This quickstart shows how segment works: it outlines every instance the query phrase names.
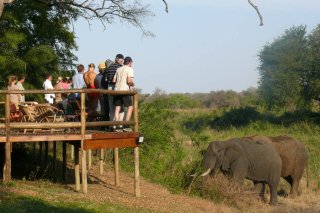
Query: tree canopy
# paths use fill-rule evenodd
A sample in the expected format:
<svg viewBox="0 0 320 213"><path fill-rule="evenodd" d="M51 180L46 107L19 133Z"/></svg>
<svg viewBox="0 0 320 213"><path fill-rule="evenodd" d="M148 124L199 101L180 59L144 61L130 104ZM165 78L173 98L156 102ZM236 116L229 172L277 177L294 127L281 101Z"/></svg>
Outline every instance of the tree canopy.
<svg viewBox="0 0 320 213"><path fill-rule="evenodd" d="M70 14L64 13L57 13L51 8L44 4L40 4L32 0L19 0L7 7L0 20L0 74L2 81L10 74L25 74L33 85L39 87L41 86L42 77L45 73L49 72L53 74L57 74L62 70L67 70L76 58L72 51L77 48L74 33L69 30L70 18ZM5 82L0 82L2 87L5 85ZM72 8L67 9L72 11Z"/></svg>
<svg viewBox="0 0 320 213"><path fill-rule="evenodd" d="M99 19L104 27L107 23L112 23L117 19L121 21L126 21L141 29L144 35L151 35L151 33L144 29L143 21L145 17L153 15L148 9L148 5L143 5L138 1L108 0L99 1L91 0L85 0L81 1L73 0L0 0L0 7L4 3L8 3L0 19L0 77L2 80L0 86L4 87L7 76L11 74L25 74L28 78L28 82L31 82L33 86L41 88L44 74L49 72L55 75L61 74L61 71L70 70L77 58L72 52L77 49L74 32L69 27L80 17L85 18L89 23L95 19Z"/></svg>
<svg viewBox="0 0 320 213"><path fill-rule="evenodd" d="M301 26L293 27L285 31L283 35L276 39L272 42L265 45L259 54L260 62L259 70L260 74L259 93L262 99L269 107L276 106L283 106L291 108L304 107L310 105L312 99L317 99L320 91L320 65L319 61L320 53L320 24L308 35L306 30L306 26Z"/></svg>

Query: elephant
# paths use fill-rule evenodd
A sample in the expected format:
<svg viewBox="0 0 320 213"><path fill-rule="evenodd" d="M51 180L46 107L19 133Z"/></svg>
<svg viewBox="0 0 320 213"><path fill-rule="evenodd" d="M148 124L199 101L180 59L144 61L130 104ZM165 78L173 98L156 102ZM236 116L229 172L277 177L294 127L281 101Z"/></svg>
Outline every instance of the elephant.
<svg viewBox="0 0 320 213"><path fill-rule="evenodd" d="M277 188L279 183L281 172L282 162L280 157L271 144L261 141L257 141L253 142L248 140L232 139L225 141L215 141L210 143L203 158L203 168L205 172L199 176L213 175L219 168L224 173L230 174L230 177L240 184L242 184L245 178L253 181L256 183L265 183L269 185L270 189L270 205L277 205Z"/></svg>
<svg viewBox="0 0 320 213"><path fill-rule="evenodd" d="M308 153L305 147L302 143L295 139L291 137L285 136L269 137L265 136L258 135L254 136L246 137L242 138L242 139L250 141L262 141L271 144L275 149L279 155L282 161L282 165L281 176L289 183L291 187L289 195L292 197L294 197L300 194L299 188L299 184L301 179L303 175L304 169L306 168L308 160ZM264 186L259 186L260 185L256 186L257 190L260 187L260 195L264 195Z"/></svg>

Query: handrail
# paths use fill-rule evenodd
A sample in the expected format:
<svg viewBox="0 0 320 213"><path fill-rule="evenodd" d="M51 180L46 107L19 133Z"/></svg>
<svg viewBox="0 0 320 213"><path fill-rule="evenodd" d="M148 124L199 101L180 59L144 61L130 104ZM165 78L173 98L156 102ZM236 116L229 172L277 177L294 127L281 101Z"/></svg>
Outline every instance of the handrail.
<svg viewBox="0 0 320 213"><path fill-rule="evenodd" d="M84 147L86 138L86 127L108 126L121 125L134 125L134 132L138 133L138 93L135 91L118 91L99 89L72 89L68 90L9 90L0 90L0 95L5 95L5 123L0 124L0 129L5 129L4 133L5 139L5 161L3 169L3 181L7 182L11 180L11 151L13 142L20 142L16 138L14 141L15 134L11 134L11 129L47 129L80 128L80 132L75 136L81 136L68 138L69 134L64 140L72 141L76 140L80 141L80 146L76 148L78 154L76 154L78 161L75 166L76 188L78 190L80 189L79 182L80 184L79 163L79 151L81 152L82 178L82 189L83 193L87 194L87 170L86 151ZM58 93L80 93L80 122L53 122L49 123L43 122L44 123L28 122L10 122L10 94L56 94ZM85 105L86 93L96 93L112 95L128 95L133 96L133 121L101 121L87 122L86 120L87 114L85 110ZM134 186L136 198L140 196L139 167L139 147L135 147L134 150L135 177ZM118 167L119 169L118 156L118 148L114 148L115 160L115 172L116 186L119 178L119 174ZM45 140L56 140L61 138L53 136L53 131L48 131L47 135L46 133L41 136L49 137ZM24 140L29 140L33 139L38 140L37 136L29 135Z"/></svg>
<svg viewBox="0 0 320 213"><path fill-rule="evenodd" d="M131 91L133 90L125 91L120 91L101 89L76 89L60 90L53 89L55 90L0 90L0 94L46 94L69 93L96 93L112 95L134 95L138 93L137 91Z"/></svg>
<svg viewBox="0 0 320 213"><path fill-rule="evenodd" d="M0 124L0 129L30 129L53 128L80 128L82 131L81 135L86 127L109 126L120 125L134 125L136 131L137 130L138 122L138 118L137 114L138 112L137 103L138 99L138 95L137 91L119 91L100 89L71 89L69 90L9 90L0 90L0 94L5 94L3 95L9 96L9 94L31 94L66 93L96 93L112 95L129 95L134 96L133 100L134 112L133 112L135 116L133 118L134 121L103 121L87 122L83 113L81 113L81 122L76 122L42 123L38 123L30 122L22 123L12 122L6 119L6 121L4 124ZM8 96L5 102L0 102L0 104L5 104L5 111L6 115L10 115L10 105L5 103L9 100ZM82 105L80 111L85 113L84 105ZM81 98L84 102L85 97L83 94ZM8 131L6 133L10 138Z"/></svg>

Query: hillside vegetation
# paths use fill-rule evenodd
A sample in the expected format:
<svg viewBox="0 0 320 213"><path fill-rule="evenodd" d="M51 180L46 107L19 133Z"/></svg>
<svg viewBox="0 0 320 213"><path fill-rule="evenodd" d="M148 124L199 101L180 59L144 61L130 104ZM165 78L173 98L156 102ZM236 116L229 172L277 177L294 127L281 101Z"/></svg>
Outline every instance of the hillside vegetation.
<svg viewBox="0 0 320 213"><path fill-rule="evenodd" d="M140 113L141 131L146 135L145 142L141 147L141 172L144 177L154 182L159 183L169 188L172 192L183 193L188 193L192 179L189 175L200 171L202 158L209 142L216 140L225 140L230 138L254 135L265 135L269 136L286 135L296 138L306 146L309 152L308 172L310 185L308 191L316 194L320 188L320 145L319 141L320 133L320 114L314 110L300 110L290 111L278 109L268 110L258 105L246 105L238 107L231 106L217 108L219 109L200 107L201 103L197 102L188 95L162 95L155 97L149 97L141 102ZM228 185L222 176L212 179L215 184L209 183L207 179L197 179L192 186L191 195L203 197L218 203L222 202L239 207L244 203L234 201L234 196L238 197L240 191L230 187L230 191L224 189ZM130 159L129 150L121 152L123 158L128 160L122 162L122 167L128 171L133 168ZM279 189L289 192L289 185L282 181ZM302 182L302 186L306 191L307 174L305 173ZM248 182L243 190L250 190L253 186ZM244 97L236 93L238 97Z"/></svg>

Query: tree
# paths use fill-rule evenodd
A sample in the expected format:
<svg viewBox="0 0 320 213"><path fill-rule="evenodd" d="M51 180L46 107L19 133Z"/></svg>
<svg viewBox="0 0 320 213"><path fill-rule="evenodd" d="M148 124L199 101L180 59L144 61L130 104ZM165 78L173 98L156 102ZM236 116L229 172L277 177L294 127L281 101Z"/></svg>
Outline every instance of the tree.
<svg viewBox="0 0 320 213"><path fill-rule="evenodd" d="M45 6L54 13L58 13L66 15L72 20L78 17L82 17L86 19L89 23L95 19L99 19L105 28L106 24L110 24L114 22L115 18L117 18L121 21L126 21L135 26L141 29L145 35L153 35L146 30L143 25L143 21L145 17L153 15L149 10L147 5L143 5L138 1L112 0L34 0L32 4L36 4ZM0 16L1 16L4 5L9 3L14 4L19 4L22 0L0 0Z"/></svg>
<svg viewBox="0 0 320 213"><path fill-rule="evenodd" d="M260 71L259 93L263 100L269 107L276 106L284 106L294 108L300 104L302 100L303 86L306 80L305 73L307 72L306 67L307 45L306 30L306 26L299 26L297 27L293 27L285 31L283 35L273 41L272 43L265 45L259 55L260 60L259 73Z"/></svg>
<svg viewBox="0 0 320 213"><path fill-rule="evenodd" d="M116 17L120 18L121 20L125 20L145 31L140 21L139 17L144 16L150 14L146 7L141 6L141 4L136 0L133 5L127 5L125 0L101 0L100 3L95 0L34 0L45 4L55 6L59 8L70 5L82 12L82 16L88 20L95 18L99 19L104 25L104 20L108 23L112 22L113 18ZM250 0L247 1L253 8L257 13L260 20L260 26L264 25L263 24L263 19L257 6ZM0 0L0 17L4 8L4 4L12 3L15 0ZM168 14L169 9L166 0L161 0L165 5L165 10Z"/></svg>
<svg viewBox="0 0 320 213"><path fill-rule="evenodd" d="M75 37L74 33L69 31L69 25L71 21L69 17L71 13L57 13L49 7L31 0L19 0L9 6L3 14L0 20L0 76L2 80L0 87L4 87L6 78L10 74L15 74L22 73L27 74L28 82L32 82L33 86L41 88L44 74L49 72L56 75L60 74L61 70L68 70L76 58L72 52L76 48Z"/></svg>
<svg viewBox="0 0 320 213"><path fill-rule="evenodd" d="M319 101L320 89L320 25L318 25L308 36L308 55L307 62L308 60L307 72L305 72L305 90L306 98L311 99L318 99Z"/></svg>

